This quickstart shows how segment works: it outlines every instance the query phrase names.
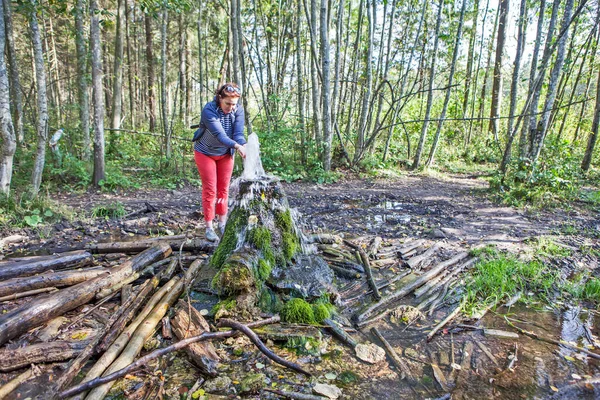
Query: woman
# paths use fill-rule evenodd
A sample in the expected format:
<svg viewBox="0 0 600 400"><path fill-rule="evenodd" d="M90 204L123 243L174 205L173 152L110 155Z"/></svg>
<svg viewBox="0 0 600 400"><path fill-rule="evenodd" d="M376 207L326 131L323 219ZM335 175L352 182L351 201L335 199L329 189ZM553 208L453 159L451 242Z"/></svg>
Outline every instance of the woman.
<svg viewBox="0 0 600 400"><path fill-rule="evenodd" d="M233 169L235 150L242 158L246 157L244 130L244 109L238 104L242 92L236 83L226 83L217 90L214 100L206 104L202 111L199 127L194 136L194 148L195 160L202 183L202 204L206 228L206 239L215 242L218 238L213 227L213 220L216 214L218 218L218 229L223 233L227 217L228 195L230 182Z"/></svg>

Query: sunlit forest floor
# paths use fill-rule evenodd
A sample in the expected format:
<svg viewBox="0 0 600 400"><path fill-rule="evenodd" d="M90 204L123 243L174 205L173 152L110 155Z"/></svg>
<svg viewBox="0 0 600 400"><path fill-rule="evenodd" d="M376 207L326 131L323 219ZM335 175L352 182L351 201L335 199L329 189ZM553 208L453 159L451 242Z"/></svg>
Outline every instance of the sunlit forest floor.
<svg viewBox="0 0 600 400"><path fill-rule="evenodd" d="M492 398L513 399L550 397L561 387L560 398L597 398L596 384L585 380L600 373L600 362L578 352L520 335L518 339L483 335L482 327L513 331L506 321L520 321L523 328L555 339L586 346L596 345L600 329L596 308L587 303L557 296L551 304L535 301L520 303L512 307L496 306L475 324L466 319L460 324L450 325L430 342L424 340L431 326L426 323L402 324L384 320L377 324L378 328L403 355L418 379L412 384L402 381L392 364L368 365L361 363L332 338L325 339L326 355L302 354L279 348L279 353L313 370L320 379L338 385L347 399L436 398L451 392L454 398ZM327 232L355 238L380 236L384 242L421 239L443 243L446 249L469 250L489 245L516 256L528 253L542 255L546 263L566 278L583 272L596 277L600 250L600 219L597 211L582 204L566 204L560 208L549 210L530 208L517 209L496 204L486 195L487 181L479 177L455 174L442 176L411 175L390 179L350 179L331 184L297 183L284 184L290 206L300 211L303 228L307 233ZM187 187L177 190L158 190L146 189L116 193L56 194L53 198L75 210L84 210L88 217L47 226L2 232L3 236L18 233L28 237L26 243L13 246L14 254L26 255L79 247L84 243L127 240L142 235L187 234L202 237L204 231L198 187ZM272 388L299 389L309 381L271 363L242 339L225 341L218 350L224 357L222 374L232 379L224 384L233 387L249 372L265 372ZM172 357L159 365L166 379L164 388L165 398L175 398L193 384L199 376L185 362ZM119 206L127 213L145 208L147 202L158 210L129 221L112 217L108 211ZM441 307L429 320L438 322L448 314L448 307ZM370 336L368 328L355 334L358 338ZM342 310L348 317L356 310L350 306ZM438 368L450 383L444 382L434 368ZM524 293L523 297L534 297L534 293ZM260 398L248 393L244 398Z"/></svg>

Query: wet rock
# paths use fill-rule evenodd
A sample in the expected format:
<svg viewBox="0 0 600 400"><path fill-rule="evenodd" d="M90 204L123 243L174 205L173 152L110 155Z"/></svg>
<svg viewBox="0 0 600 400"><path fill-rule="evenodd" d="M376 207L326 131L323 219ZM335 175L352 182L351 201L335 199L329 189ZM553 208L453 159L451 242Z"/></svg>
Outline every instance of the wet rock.
<svg viewBox="0 0 600 400"><path fill-rule="evenodd" d="M434 229L431 233L431 235L430 236L435 239L442 239L446 238L446 235L442 230L438 229Z"/></svg>
<svg viewBox="0 0 600 400"><path fill-rule="evenodd" d="M240 385L240 393L257 393L261 390L264 385L265 379L265 375L261 373L251 374L245 376Z"/></svg>
<svg viewBox="0 0 600 400"><path fill-rule="evenodd" d="M220 376L213 379L209 380L205 383L203 388L207 393L216 394L236 394L236 391L232 384L232 380L226 376Z"/></svg>
<svg viewBox="0 0 600 400"><path fill-rule="evenodd" d="M279 267L272 270L272 284L278 289L297 293L306 299L317 298L325 294L335 293L336 290L333 284L333 273L326 263L322 258L310 255L297 255L295 262L291 265L283 268Z"/></svg>
<svg viewBox="0 0 600 400"><path fill-rule="evenodd" d="M356 356L363 361L368 362L366 363L376 364L384 360L386 356L385 350L378 346L374 344L370 343L371 344L358 344L355 348Z"/></svg>
<svg viewBox="0 0 600 400"><path fill-rule="evenodd" d="M342 394L342 392L337 386L325 384L316 384L313 388L313 392L320 395L324 396L330 399L335 399L339 398Z"/></svg>

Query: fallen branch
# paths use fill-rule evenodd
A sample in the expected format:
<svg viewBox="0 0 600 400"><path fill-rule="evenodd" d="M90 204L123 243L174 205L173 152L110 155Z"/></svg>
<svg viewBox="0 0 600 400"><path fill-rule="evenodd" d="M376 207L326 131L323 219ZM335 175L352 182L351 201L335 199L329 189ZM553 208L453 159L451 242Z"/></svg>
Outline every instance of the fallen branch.
<svg viewBox="0 0 600 400"><path fill-rule="evenodd" d="M67 341L57 341L46 343L39 343L15 349L4 349L0 350L0 371L5 372L16 370L34 364L62 361L74 358L85 348L87 342Z"/></svg>
<svg viewBox="0 0 600 400"><path fill-rule="evenodd" d="M390 344L379 331L376 327L372 327L371 331L381 342L384 346L384 348L390 358L396 366L401 372L401 379L407 378L411 382L415 381L413 376L408 365L400 358L394 349Z"/></svg>
<svg viewBox="0 0 600 400"><path fill-rule="evenodd" d="M107 268L87 268L89 269L61 271L52 273L45 273L29 277L19 277L2 281L0 283L0 296L8 296L13 294L31 290L49 287L58 287L71 286L96 277L109 271Z"/></svg>
<svg viewBox="0 0 600 400"><path fill-rule="evenodd" d="M219 320L218 327L229 327L239 331L246 335L258 348L262 353L275 362L279 364L308 376L312 376L312 374L293 362L288 361L282 358L267 348L256 334L248 327L238 322L224 318Z"/></svg>
<svg viewBox="0 0 600 400"><path fill-rule="evenodd" d="M96 387L120 378L132 372L145 365L149 362L166 354L182 349L192 343L203 341L218 339L223 339L235 336L240 333L236 330L227 330L229 331L211 332L205 332L200 335L184 339L167 347L156 350L140 358L131 364L123 368L108 375L91 380L73 387L58 394L58 398L64 399L92 389ZM247 324L246 327L255 327L280 322L279 315L271 318Z"/></svg>
<svg viewBox="0 0 600 400"><path fill-rule="evenodd" d="M314 395L295 392L284 391L266 388L263 388L263 392L264 391L275 394L282 397L294 400L327 400L328 398L326 397Z"/></svg>
<svg viewBox="0 0 600 400"><path fill-rule="evenodd" d="M72 268L78 266L83 266L92 263L92 257L90 253L85 251L74 251L47 258L40 259L27 262L11 262L0 265L0 280L5 280L11 278L29 276L44 272L50 270L56 270Z"/></svg>
<svg viewBox="0 0 600 400"><path fill-rule="evenodd" d="M411 269L415 269L425 260L433 255L437 250L440 246L439 242L433 245L423 253L417 256L415 256L409 259L406 263Z"/></svg>
<svg viewBox="0 0 600 400"><path fill-rule="evenodd" d="M465 297L458 306L443 320L437 325L433 328L433 329L427 336L427 341L430 341L437 332L446 325L446 324L460 313L466 301Z"/></svg>
<svg viewBox="0 0 600 400"><path fill-rule="evenodd" d="M0 387L0 399L3 399L15 389L23 383L29 379L34 376L33 367L17 376L5 384Z"/></svg>
<svg viewBox="0 0 600 400"><path fill-rule="evenodd" d="M354 349L358 343L337 324L337 323L330 319L324 319L323 324L329 327L335 337L351 348Z"/></svg>
<svg viewBox="0 0 600 400"><path fill-rule="evenodd" d="M36 289L19 293L15 293L11 295L0 297L0 302L3 302L15 300L21 298L33 296L40 294L45 293L53 292L59 290L55 287L46 287L44 288Z"/></svg>

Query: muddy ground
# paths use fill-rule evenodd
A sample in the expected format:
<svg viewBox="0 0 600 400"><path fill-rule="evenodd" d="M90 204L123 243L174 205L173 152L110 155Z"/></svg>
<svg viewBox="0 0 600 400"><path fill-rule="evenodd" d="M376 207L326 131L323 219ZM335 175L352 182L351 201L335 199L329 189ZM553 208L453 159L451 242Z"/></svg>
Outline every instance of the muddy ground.
<svg viewBox="0 0 600 400"><path fill-rule="evenodd" d="M306 233L333 232L349 237L382 237L385 243L424 238L433 242L440 241L446 251L461 251L485 244L494 244L502 249L519 254L531 251L535 238L546 235L572 252L570 256L554 262L565 271L587 269L595 271L598 261L589 250L599 250L600 220L597 213L581 204L573 204L563 210L535 211L498 206L484 194L488 183L483 179L458 175L444 178L411 175L391 180L349 180L334 184L284 183L290 206L299 210ZM518 340L485 337L480 329L472 330L454 326L427 343L425 336L433 323L444 318L449 309L441 308L426 322L407 326L384 321L377 326L391 343L408 361L418 379L412 386L401 380L395 368L386 362L373 366L360 363L344 346L329 338L323 339L323 355L297 355L284 349L278 352L316 372L319 381L341 386L345 399L437 398L451 391L455 399L508 398L547 398L563 387L566 398L581 398L582 394L597 398L594 385L568 386L600 374L598 361L562 348L522 336ZM5 249L4 256L50 252L57 249L79 248L89 242L128 240L140 235L179 234L203 235L199 188L189 187L177 190L140 190L120 194L88 193L79 195L57 194L55 199L77 211L78 217L49 226L0 233L0 238L12 233L19 233L28 237L27 242ZM525 323L521 327L555 338L586 345L594 344L598 332L596 311L579 304L555 304L551 307L541 304L528 307L518 306L509 310L501 307L477 322L477 326L511 331L502 315L507 314ZM273 365L242 341L229 341L220 351L230 360L221 371L232 377L233 388L246 372L265 373L265 381L273 388L306 390L307 380ZM165 398L193 385L197 377L185 362L170 358L171 382ZM117 203L123 204L127 212L145 210L147 202L158 210L126 219L93 218L92 214L101 206ZM439 366L443 375L456 384L444 388L431 366ZM472 357L458 369L469 346L473 346ZM377 341L366 331L355 333L357 337ZM507 369L516 349L517 361ZM494 355L493 359L486 355L485 348Z"/></svg>

